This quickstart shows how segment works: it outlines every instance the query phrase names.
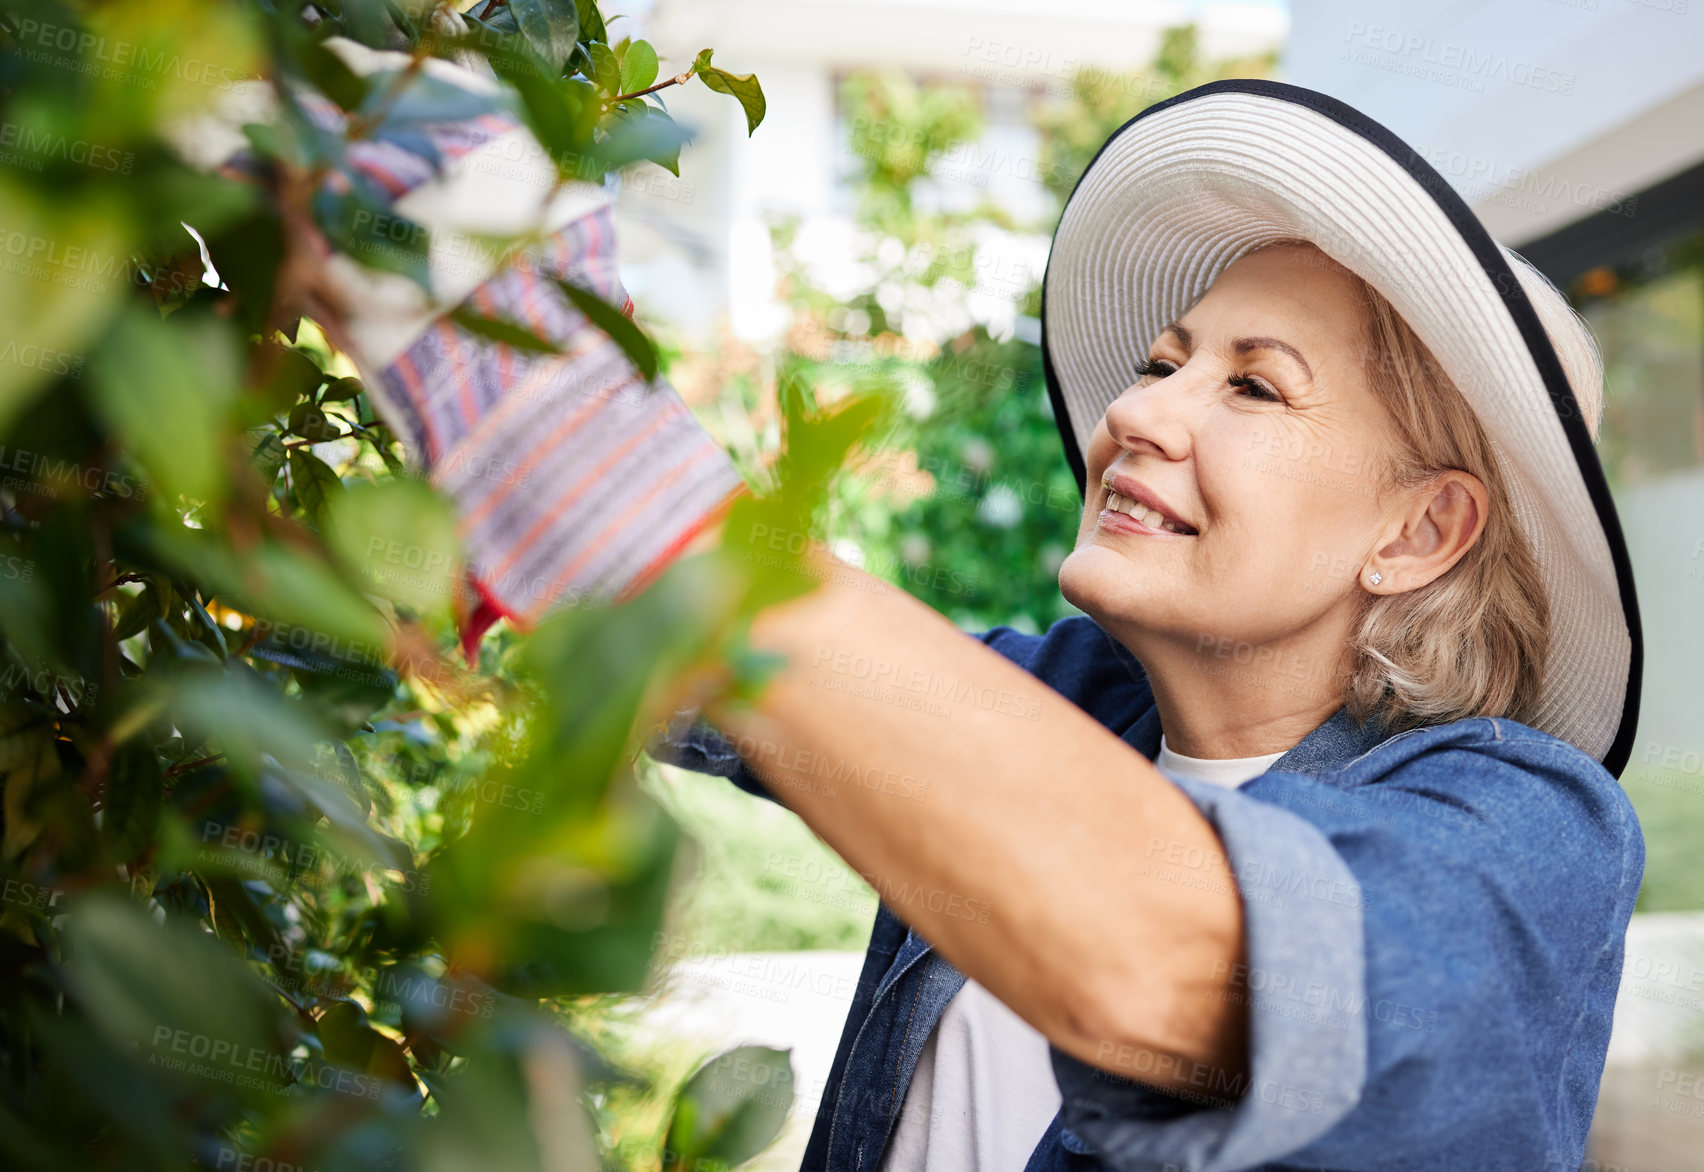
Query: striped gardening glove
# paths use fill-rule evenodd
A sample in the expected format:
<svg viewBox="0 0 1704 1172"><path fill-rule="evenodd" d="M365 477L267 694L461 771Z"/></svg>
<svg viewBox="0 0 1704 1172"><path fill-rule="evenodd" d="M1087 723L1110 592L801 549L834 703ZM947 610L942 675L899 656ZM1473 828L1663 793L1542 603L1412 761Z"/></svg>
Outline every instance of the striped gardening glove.
<svg viewBox="0 0 1704 1172"><path fill-rule="evenodd" d="M377 412L455 507L480 604L461 619L469 658L483 631L500 616L530 625L553 606L623 599L641 590L745 488L739 470L664 379L645 377L608 331L630 325L581 290L631 316L633 306L618 278L609 191L589 182L558 183L557 169L522 122L486 102L480 114L412 124L408 133L351 142L347 166L367 188L343 244L392 252L379 258L387 269L407 261L423 227L426 282L360 263L321 240L312 241L322 271L315 317L356 365ZM498 91L494 80L443 60L426 61L427 83L485 95ZM359 74L403 68L409 58L337 40L326 42ZM313 120L333 129L347 116L333 104L303 92L302 105ZM504 254L484 242L526 235L539 243ZM324 198L340 199L350 179L334 172ZM455 91L446 91L439 108L456 116ZM550 354L512 326L554 345Z"/></svg>

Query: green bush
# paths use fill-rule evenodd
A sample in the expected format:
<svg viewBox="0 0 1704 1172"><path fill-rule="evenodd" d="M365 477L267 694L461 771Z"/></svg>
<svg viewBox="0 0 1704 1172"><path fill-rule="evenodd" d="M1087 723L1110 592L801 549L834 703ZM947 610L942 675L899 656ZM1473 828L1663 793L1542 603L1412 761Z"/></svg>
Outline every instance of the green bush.
<svg viewBox="0 0 1704 1172"><path fill-rule="evenodd" d="M352 369L303 315L314 276L300 245L310 223L354 259L424 281L425 237L372 249L360 229L386 206L347 163L351 140L419 141L418 125L505 105L521 114L569 182L635 165L676 167L686 135L644 91L697 79L740 102L752 130L765 114L757 79L713 67L709 49L661 84L652 47L611 34L592 0L484 0L462 26L418 0L134 0L7 3L0 7L0 79L11 158L0 182L7 264L0 369L0 670L0 1150L7 1166L46 1169L244 1167L526 1169L614 1159L600 1102L631 1077L562 1025L554 1004L640 988L650 963L679 839L678 825L634 782L637 736L673 703L760 683L737 634L757 603L804 589L784 568L758 577L720 553L683 563L626 606L564 610L527 637L489 637L471 670L451 659L468 593L452 515L413 473ZM770 1141L779 1119L713 1061L674 1093L647 1159L679 1167L739 1163ZM801 397L788 409L790 444L768 496L741 503L745 518L804 525L832 469L873 416L858 404L822 413ZM191 168L168 144L177 125L254 80L279 100L277 120L244 127L251 162L243 175ZM421 68L429 58L486 60L503 82L492 98L447 89ZM357 77L324 42L335 35L408 53L405 68ZM344 134L313 124L293 95L314 87L350 115ZM645 368L656 352L612 307L586 304ZM474 320L490 336L526 342L514 323ZM787 1055L765 1050L740 1060L784 1069Z"/></svg>

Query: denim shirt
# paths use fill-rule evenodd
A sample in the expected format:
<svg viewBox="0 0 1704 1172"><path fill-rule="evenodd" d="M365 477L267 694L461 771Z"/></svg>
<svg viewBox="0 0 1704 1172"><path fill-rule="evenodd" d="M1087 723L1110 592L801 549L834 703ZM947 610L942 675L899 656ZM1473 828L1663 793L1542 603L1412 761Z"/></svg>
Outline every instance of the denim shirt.
<svg viewBox="0 0 1704 1172"><path fill-rule="evenodd" d="M1599 763L1572 745L1507 718L1472 718L1391 734L1340 709L1261 774L1236 790L1171 777L1215 827L1244 904L1245 964L1231 982L1248 1015L1249 1071L1238 1084L1164 1093L1140 1082L1151 1057L1111 1050L1110 1071L1050 1048L1063 1105L1029 1159L1025 1172L1231 1172L1246 1169L1579 1169L1604 1065L1628 922L1642 877L1645 849L1634 811L1618 783ZM922 1047L965 977L882 903L801 1172L874 1172L890 1138ZM974 636L1060 693L1152 761L1159 753L1159 716L1141 664L1091 618L1073 615L1037 636L1002 627ZM723 777L756 795L772 796L713 727L685 713L648 748L657 759ZM1208 881L1199 861L1135 832L1130 845L1161 878Z"/></svg>

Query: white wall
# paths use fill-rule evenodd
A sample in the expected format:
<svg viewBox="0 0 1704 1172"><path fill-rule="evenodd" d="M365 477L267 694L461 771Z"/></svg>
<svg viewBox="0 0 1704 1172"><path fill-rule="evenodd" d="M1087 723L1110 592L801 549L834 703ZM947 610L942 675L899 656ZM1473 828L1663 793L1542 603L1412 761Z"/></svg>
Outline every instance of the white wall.
<svg viewBox="0 0 1704 1172"><path fill-rule="evenodd" d="M722 318L747 339L772 336L782 324L766 297L773 279L763 221L769 213L792 213L817 220L843 215L835 185L850 163L834 120L836 76L846 70L891 65L916 74L985 85L996 102L1003 92L1060 88L1080 65L1127 68L1150 60L1162 28L1195 17L1210 55L1247 54L1281 44L1288 21L1282 3L1190 3L1183 0L1059 0L1046 6L1023 0L632 0L625 35L645 35L663 56L662 73L684 68L701 48L713 47L716 64L736 72L755 72L764 87L769 113L749 139L737 103L694 84L660 91L672 112L697 126L701 136L684 151L679 184L653 184L650 192L625 191L618 212L624 277L643 311L702 341ZM989 194L1022 215L1039 204L1033 179L1034 138L1007 119L967 153L959 195Z"/></svg>
<svg viewBox="0 0 1704 1172"><path fill-rule="evenodd" d="M1389 127L1430 159L1475 208L1494 235L1515 246L1617 202L1704 158L1704 0L1473 0L1432 6L1405 0L1293 0L1291 36L1282 61L1282 77L1343 99Z"/></svg>

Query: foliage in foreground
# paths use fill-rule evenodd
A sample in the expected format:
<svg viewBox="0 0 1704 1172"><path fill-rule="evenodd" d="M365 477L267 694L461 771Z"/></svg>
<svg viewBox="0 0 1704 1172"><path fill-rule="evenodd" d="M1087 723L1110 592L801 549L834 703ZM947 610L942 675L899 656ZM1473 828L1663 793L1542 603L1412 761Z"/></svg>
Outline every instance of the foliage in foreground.
<svg viewBox="0 0 1704 1172"><path fill-rule="evenodd" d="M553 999L638 989L649 965L679 832L632 781L636 734L680 701L760 686L762 666L737 653L752 608L810 585L781 565L759 574L725 550L683 564L623 608L562 611L529 636L488 638L476 671L448 659L467 594L453 519L432 488L414 477L354 373L304 317L302 243L311 228L358 261L425 281L426 234L394 218L345 159L356 138L419 142L419 125L502 106L526 119L568 183L643 164L675 168L687 135L646 92L696 79L740 102L752 130L765 114L757 80L711 66L709 49L663 83L652 46L612 35L592 0L487 0L467 16L415 0L161 0L0 5L0 80L10 155L0 181L7 269L0 281L0 629L0 1156L16 1168L156 1168L593 1168L610 1161L591 1093L624 1078L548 1011ZM726 1166L766 1145L787 1107L751 1091L781 1083L787 1055L755 1048L706 1065L670 1109L668 1168ZM769 496L740 503L739 522L805 528L838 461L874 418L867 402L822 412L802 394L788 400L788 446ZM257 80L272 93L278 119L244 127L252 167L242 180L190 168L167 146L169 129ZM502 83L489 99L445 90L420 67L433 55L487 62ZM359 78L324 43L332 35L407 53L405 67ZM341 134L306 117L298 87L318 89L350 116ZM519 338L515 322L482 322L492 337Z"/></svg>

